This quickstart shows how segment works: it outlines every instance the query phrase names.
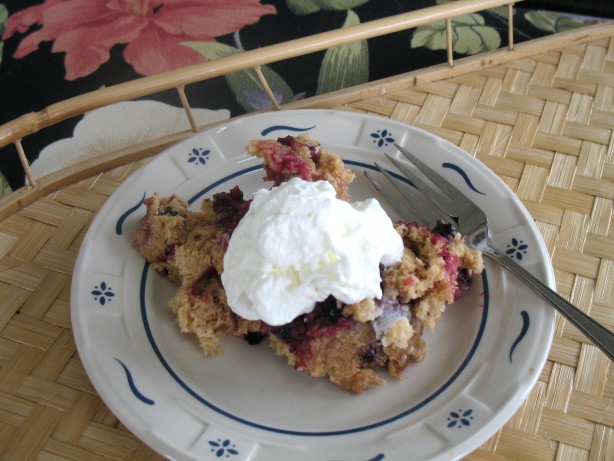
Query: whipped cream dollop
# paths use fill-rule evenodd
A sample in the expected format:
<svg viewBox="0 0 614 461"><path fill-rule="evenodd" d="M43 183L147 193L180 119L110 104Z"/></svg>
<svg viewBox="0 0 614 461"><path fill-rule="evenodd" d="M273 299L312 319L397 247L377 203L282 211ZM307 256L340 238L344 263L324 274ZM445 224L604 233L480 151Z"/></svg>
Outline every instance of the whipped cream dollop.
<svg viewBox="0 0 614 461"><path fill-rule="evenodd" d="M295 178L269 190L262 189L256 192L249 209L232 234L224 259L224 269L221 277L229 306L238 315L249 320L261 320L273 326L289 323L298 316L312 311L316 302L323 301L330 295L347 304L352 304L367 298L382 298L379 264L390 265L400 260L403 253L403 242L386 213L374 198L351 204L336 198L334 187L327 181L310 182Z"/></svg>

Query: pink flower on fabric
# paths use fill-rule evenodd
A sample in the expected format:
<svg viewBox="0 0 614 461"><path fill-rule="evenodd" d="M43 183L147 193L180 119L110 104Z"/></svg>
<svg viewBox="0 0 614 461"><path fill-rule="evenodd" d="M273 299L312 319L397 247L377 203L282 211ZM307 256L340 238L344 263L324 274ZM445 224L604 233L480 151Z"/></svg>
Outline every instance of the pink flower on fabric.
<svg viewBox="0 0 614 461"><path fill-rule="evenodd" d="M21 58L37 50L41 42L53 40L52 52L65 52L66 80L73 80L91 74L110 58L110 49L115 45L127 44L122 56L141 74L149 75L201 62L207 58L180 43L188 41L214 41L216 37L230 33L247 25L256 23L263 15L277 13L273 5L261 5L259 0L47 0L42 4L25 9L10 16L3 38L7 39L17 32L26 33L33 24L43 26L24 38L14 54L14 58Z"/></svg>

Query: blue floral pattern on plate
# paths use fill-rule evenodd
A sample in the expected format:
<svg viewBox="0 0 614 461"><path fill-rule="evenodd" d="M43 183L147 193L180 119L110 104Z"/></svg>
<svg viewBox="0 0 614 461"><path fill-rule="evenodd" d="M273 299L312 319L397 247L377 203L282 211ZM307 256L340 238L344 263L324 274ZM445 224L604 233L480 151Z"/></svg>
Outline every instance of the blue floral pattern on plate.
<svg viewBox="0 0 614 461"><path fill-rule="evenodd" d="M505 253L508 256L513 259L522 260L523 256L527 254L528 246L524 241L516 238L512 238L511 243L507 245Z"/></svg>
<svg viewBox="0 0 614 461"><path fill-rule="evenodd" d="M115 294L110 286L103 280L99 285L95 285L94 290L91 291L92 297L93 295L95 301L98 301L101 306L104 306L106 303L111 301L115 296Z"/></svg>
<svg viewBox="0 0 614 461"><path fill-rule="evenodd" d="M188 163L191 163L195 165L205 165L210 156L211 150L209 149L200 148L194 147L188 154Z"/></svg>
<svg viewBox="0 0 614 461"><path fill-rule="evenodd" d="M369 135L373 138L373 142L377 144L379 148L387 146L396 142L391 132L386 129L377 130Z"/></svg>
<svg viewBox="0 0 614 461"><path fill-rule="evenodd" d="M214 452L217 458L228 458L231 456L235 456L239 454L239 452L236 448L235 444L232 443L230 439L218 439L214 440L209 440L208 443L211 448L211 452Z"/></svg>
<svg viewBox="0 0 614 461"><path fill-rule="evenodd" d="M462 410L464 409L460 409L457 411L451 411L447 419L448 422L447 425L448 428L461 428L470 426L473 420L473 409Z"/></svg>

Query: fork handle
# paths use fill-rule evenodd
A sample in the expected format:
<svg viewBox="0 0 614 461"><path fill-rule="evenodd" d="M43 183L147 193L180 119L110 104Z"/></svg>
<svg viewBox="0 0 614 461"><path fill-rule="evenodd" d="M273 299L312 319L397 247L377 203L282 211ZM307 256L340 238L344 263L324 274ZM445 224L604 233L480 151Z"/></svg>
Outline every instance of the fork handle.
<svg viewBox="0 0 614 461"><path fill-rule="evenodd" d="M492 260L511 272L536 292L551 303L557 310L607 355L610 360L614 361L614 333L610 331L599 323L544 284L526 270L512 259L504 255L499 251L489 242L488 248L480 248L484 254Z"/></svg>

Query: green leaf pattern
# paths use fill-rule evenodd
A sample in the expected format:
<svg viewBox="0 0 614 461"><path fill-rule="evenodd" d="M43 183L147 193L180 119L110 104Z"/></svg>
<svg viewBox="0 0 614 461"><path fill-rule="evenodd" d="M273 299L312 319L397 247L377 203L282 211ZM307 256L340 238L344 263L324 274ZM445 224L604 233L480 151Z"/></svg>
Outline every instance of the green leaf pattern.
<svg viewBox="0 0 614 461"><path fill-rule="evenodd" d="M12 190L8 182L2 173L0 173L0 197L7 195L12 192Z"/></svg>
<svg viewBox="0 0 614 461"><path fill-rule="evenodd" d="M569 16L554 12L541 10L536 10L534 11L530 11L525 14L525 18L536 28L550 33L557 33L580 27L586 25L583 21Z"/></svg>
<svg viewBox="0 0 614 461"><path fill-rule="evenodd" d="M318 12L320 8L317 3L313 0L287 0L286 4L290 10L293 14L299 16L306 15Z"/></svg>
<svg viewBox="0 0 614 461"><path fill-rule="evenodd" d="M293 14L298 15L305 15L314 13L321 10L330 11L339 11L350 10L368 2L370 0L286 0L286 4Z"/></svg>
<svg viewBox="0 0 614 461"><path fill-rule="evenodd" d="M318 76L316 94L320 95L369 81L369 50L366 40L346 44L328 49L324 54ZM507 6L487 10L481 14L476 13L461 15L451 20L453 52L463 55L473 55L498 49L501 45L501 32L506 28L487 25L483 14L505 24L509 18L509 10ZM244 70L230 74L225 77L238 102L247 112L270 108L271 104L262 85L253 70ZM301 16L326 11L347 11L346 18L342 28L360 24L360 18L353 9L366 3L370 0L286 0L286 5L294 15ZM445 21L438 21L414 28L409 45L413 48L421 47L432 50L445 50L447 46ZM538 29L551 33L555 33L584 25L582 21L557 13L537 10L526 13L524 18ZM262 66L261 69L278 103L285 104L302 96L296 95L283 78L268 66ZM192 48L210 60L214 60L242 52L239 48L216 42L187 42L183 44ZM6 19L6 11L0 4L0 32ZM451 0L435 0L437 4L447 3Z"/></svg>
<svg viewBox="0 0 614 461"><path fill-rule="evenodd" d="M349 43L328 49L323 59L322 64L318 78L317 89L317 94L324 94L329 92L364 83L369 80L369 60L368 49L366 40L362 40ZM343 27L347 27L361 23L358 17L353 11L349 10Z"/></svg>
<svg viewBox="0 0 614 461"><path fill-rule="evenodd" d="M253 69L247 69L228 74L225 77L227 82L239 104L248 112L256 110L266 109L272 106L261 83ZM213 60L236 54L242 52L239 49L222 43L205 41L207 42L184 42L183 45L191 48L204 56L209 60ZM261 66L261 70L274 95L276 100L280 105L289 102L293 99L294 95L291 89L279 75L267 66Z"/></svg>
<svg viewBox="0 0 614 461"><path fill-rule="evenodd" d="M509 11L507 6L499 6L501 7L497 7L487 10L490 14L499 18L502 20L507 21L509 17Z"/></svg>
<svg viewBox="0 0 614 461"><path fill-rule="evenodd" d="M369 81L369 58L367 42L363 40L342 45L328 49L324 55L318 76L316 94L323 94ZM243 109L249 112L256 110L268 109L272 106L260 81L253 70L249 69L232 73L224 76L236 99ZM342 27L349 27L360 23L360 18L351 8L364 4L369 0L287 0L287 5L295 15L311 14L321 10L336 11L347 10L346 19ZM295 94L283 78L268 66L261 66L261 70L278 104L288 103L300 96ZM239 48L213 41L205 42L185 42L181 44L189 47L201 54L209 60L215 60L242 52Z"/></svg>
<svg viewBox="0 0 614 461"><path fill-rule="evenodd" d="M453 51L460 54L472 55L487 51L495 50L500 47L501 41L500 34L494 27L486 26L482 15L474 13L459 16L451 20ZM446 49L446 32L445 21L437 21L429 24L417 27L412 36L411 45L412 48L423 47L433 50L439 50Z"/></svg>

